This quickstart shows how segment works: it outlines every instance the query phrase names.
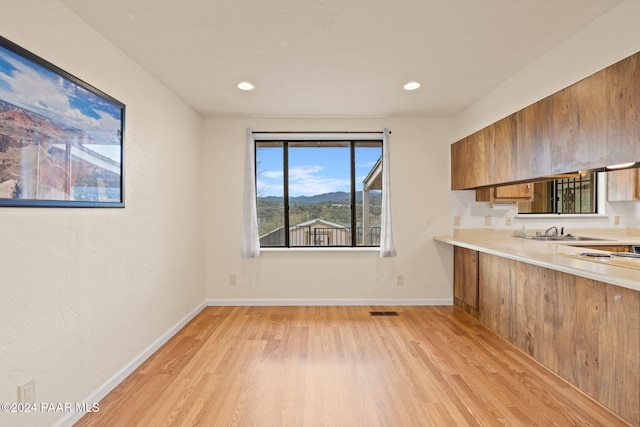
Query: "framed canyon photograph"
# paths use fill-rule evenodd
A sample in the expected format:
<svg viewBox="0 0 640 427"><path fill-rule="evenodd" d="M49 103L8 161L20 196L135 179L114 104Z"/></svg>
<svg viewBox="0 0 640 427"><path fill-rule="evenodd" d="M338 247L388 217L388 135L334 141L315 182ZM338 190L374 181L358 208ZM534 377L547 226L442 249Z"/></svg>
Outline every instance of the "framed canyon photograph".
<svg viewBox="0 0 640 427"><path fill-rule="evenodd" d="M0 206L73 207L124 207L123 164L123 144L125 105L88 84L8 40L0 36Z"/></svg>

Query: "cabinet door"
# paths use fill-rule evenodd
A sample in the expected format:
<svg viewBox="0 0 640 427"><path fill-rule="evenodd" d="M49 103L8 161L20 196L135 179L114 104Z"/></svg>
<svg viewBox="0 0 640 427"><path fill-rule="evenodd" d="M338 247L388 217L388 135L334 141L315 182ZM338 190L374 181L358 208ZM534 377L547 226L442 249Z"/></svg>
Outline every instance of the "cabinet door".
<svg viewBox="0 0 640 427"><path fill-rule="evenodd" d="M573 85L573 90L578 101L577 107L579 124L578 129L579 137L571 156L571 168L559 173L586 170L607 165L607 150L605 142L607 138L607 125L606 121L607 109L607 76L606 71L601 71Z"/></svg>
<svg viewBox="0 0 640 427"><path fill-rule="evenodd" d="M607 160L604 165L610 165L636 161L640 161L640 101L640 54L636 54L611 66L606 69L608 87L607 142Z"/></svg>
<svg viewBox="0 0 640 427"><path fill-rule="evenodd" d="M454 298L466 304L476 310L478 309L478 251L472 250L456 246L454 248Z"/></svg>
<svg viewBox="0 0 640 427"><path fill-rule="evenodd" d="M494 129L493 135L493 163L489 171L489 184L497 184L516 181L518 178L517 168L518 163L517 140L516 115L513 114L492 125Z"/></svg>
<svg viewBox="0 0 640 427"><path fill-rule="evenodd" d="M552 173L562 173L575 170L572 163L573 153L575 151L579 137L579 128L578 113L577 109L578 101L575 90L571 86L552 95L553 125L552 132L553 138L553 142L551 146Z"/></svg>
<svg viewBox="0 0 640 427"><path fill-rule="evenodd" d="M516 113L517 139L517 172L518 180L534 179L552 174L551 159L553 104L550 96L523 109Z"/></svg>
<svg viewBox="0 0 640 427"><path fill-rule="evenodd" d="M452 190L468 189L473 187L476 173L475 170L479 166L474 159L477 155L474 143L474 138L469 136L451 145L451 184Z"/></svg>
<svg viewBox="0 0 640 427"><path fill-rule="evenodd" d="M494 200L529 200L532 196L532 184L516 184L518 185L502 186L496 187L494 190Z"/></svg>
<svg viewBox="0 0 640 427"><path fill-rule="evenodd" d="M465 138L452 144L450 154L451 152L451 189L453 190L464 189L466 185L464 170L465 142Z"/></svg>
<svg viewBox="0 0 640 427"><path fill-rule="evenodd" d="M639 200L640 190L639 191L640 173L640 169L627 169L621 170L607 172L607 201L628 201Z"/></svg>
<svg viewBox="0 0 640 427"><path fill-rule="evenodd" d="M513 185L494 187L490 187L476 190L476 202L511 202L528 201L533 199L533 184L517 184Z"/></svg>
<svg viewBox="0 0 640 427"><path fill-rule="evenodd" d="M552 167L553 173L564 173L589 169L606 165L606 143L607 85L605 72L599 72L580 81L552 95L553 109L553 142L551 151Z"/></svg>
<svg viewBox="0 0 640 427"><path fill-rule="evenodd" d="M486 185L489 184L490 176L490 171L493 170L493 127L489 126L451 145L451 181L453 190L468 189Z"/></svg>

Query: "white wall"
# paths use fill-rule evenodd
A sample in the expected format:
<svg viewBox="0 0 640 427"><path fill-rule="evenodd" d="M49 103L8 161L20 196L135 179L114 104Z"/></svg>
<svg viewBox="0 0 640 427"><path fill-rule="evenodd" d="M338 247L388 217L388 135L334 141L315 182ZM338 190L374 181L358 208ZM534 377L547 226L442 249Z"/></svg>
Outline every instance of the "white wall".
<svg viewBox="0 0 640 427"><path fill-rule="evenodd" d="M452 260L451 248L434 242L431 237L448 232L449 211L448 156L450 134L449 121L409 119L220 119L206 119L204 129L207 200L206 230L207 250L207 298L227 302L242 300L285 300L327 302L385 300L452 300L451 280ZM256 131L379 131L386 127L392 131L391 142L392 203L397 257L380 259L378 252L267 252L257 259L245 260L240 255L243 170L245 147L245 131L248 126ZM404 286L396 286L396 275L404 275ZM229 275L238 275L236 286L229 285ZM427 216L432 224L427 227Z"/></svg>
<svg viewBox="0 0 640 427"><path fill-rule="evenodd" d="M461 112L452 121L452 142L460 139L580 80L614 63L640 51L640 26L637 21L640 14L640 2L636 0L625 0L619 5L552 50L528 67L505 82ZM486 205L473 203L473 191L452 192L451 203L453 216L461 216L462 224L484 224L484 215L494 216L493 223L497 226L504 226L506 216L511 215L503 209L488 211ZM621 216L621 224L631 227L640 227L640 217L638 213L637 202L619 202L610 205L607 213ZM581 220L565 219L562 224L578 228L610 226L612 222L609 218L601 220ZM520 228L522 223L514 224L512 228Z"/></svg>
<svg viewBox="0 0 640 427"><path fill-rule="evenodd" d="M3 1L0 22L3 36L86 81L126 104L125 165L126 209L0 208L0 396L0 402L16 402L16 385L35 378L38 402L80 402L201 303L205 299L203 222L201 203L203 196L199 164L201 120L189 107L59 3L51 0ZM12 414L0 413L0 426L51 425L65 413Z"/></svg>

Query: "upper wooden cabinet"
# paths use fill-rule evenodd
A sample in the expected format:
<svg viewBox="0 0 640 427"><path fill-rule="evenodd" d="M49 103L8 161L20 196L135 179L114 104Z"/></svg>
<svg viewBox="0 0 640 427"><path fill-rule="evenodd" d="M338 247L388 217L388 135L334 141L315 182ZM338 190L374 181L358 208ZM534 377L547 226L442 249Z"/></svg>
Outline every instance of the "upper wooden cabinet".
<svg viewBox="0 0 640 427"><path fill-rule="evenodd" d="M607 197L608 201L631 201L640 200L640 169L636 168L624 170L612 171L607 173Z"/></svg>
<svg viewBox="0 0 640 427"><path fill-rule="evenodd" d="M617 164L640 160L640 54L636 54L609 67L605 71L606 75L608 98L607 125L607 165Z"/></svg>
<svg viewBox="0 0 640 427"><path fill-rule="evenodd" d="M497 122L491 127L493 130L491 144L492 152L491 159L492 163L490 163L491 170L488 176L487 184L491 184L497 182L506 182L513 181L518 172L518 156L517 137L516 116L513 114Z"/></svg>
<svg viewBox="0 0 640 427"><path fill-rule="evenodd" d="M515 182L533 180L552 175L601 168L609 165L640 160L640 53L636 54L519 111L453 144L451 148L452 174L452 189L470 189Z"/></svg>
<svg viewBox="0 0 640 427"><path fill-rule="evenodd" d="M607 165L607 96L605 72L601 71L551 96L552 104L553 126L551 150L552 173L558 174L590 169Z"/></svg>
<svg viewBox="0 0 640 427"><path fill-rule="evenodd" d="M548 171L552 169L551 162L551 153L553 120L553 106L551 97L546 98L519 111L516 115L517 137L516 141L518 158L516 163L517 167L516 176L516 180L523 180L536 178L545 175L549 175Z"/></svg>
<svg viewBox="0 0 640 427"><path fill-rule="evenodd" d="M478 189L476 191L476 201L491 202L491 203L512 202L529 201L533 200L534 193L533 192L533 183L526 184L519 184L493 187Z"/></svg>

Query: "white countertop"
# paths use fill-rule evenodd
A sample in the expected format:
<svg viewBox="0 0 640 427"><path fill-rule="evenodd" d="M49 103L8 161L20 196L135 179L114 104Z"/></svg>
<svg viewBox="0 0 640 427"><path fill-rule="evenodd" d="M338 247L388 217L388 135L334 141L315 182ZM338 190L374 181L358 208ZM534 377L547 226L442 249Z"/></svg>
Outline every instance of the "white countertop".
<svg viewBox="0 0 640 427"><path fill-rule="evenodd" d="M435 236L433 240L507 258L619 286L640 291L640 270L565 256L560 254L576 254L584 252L592 252L594 249L586 249L577 245L589 246L602 245L625 245L640 244L640 233L636 230L582 230L571 233L578 236L586 236L611 239L611 241L584 241L574 242L540 241L515 237L512 230L456 230L455 236Z"/></svg>

